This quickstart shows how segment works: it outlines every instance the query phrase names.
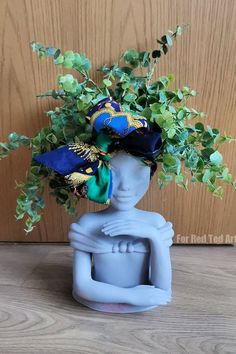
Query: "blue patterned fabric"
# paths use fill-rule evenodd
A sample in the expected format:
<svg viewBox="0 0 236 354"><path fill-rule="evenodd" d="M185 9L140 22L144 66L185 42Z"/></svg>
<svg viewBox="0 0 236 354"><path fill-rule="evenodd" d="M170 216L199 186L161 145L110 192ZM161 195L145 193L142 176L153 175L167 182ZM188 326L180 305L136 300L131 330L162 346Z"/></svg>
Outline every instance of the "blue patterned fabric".
<svg viewBox="0 0 236 354"><path fill-rule="evenodd" d="M109 161L112 156L112 152L119 150L123 150L128 152L139 158L146 164L152 167L152 175L156 169L156 159L162 148L161 129L155 122L151 130L146 118L141 116L137 116L123 110L121 106L110 97L108 97L98 102L87 114L86 117L87 122L91 125L96 133L95 141L88 144L83 142L70 144L59 148L33 157L33 159L60 174L64 176L66 182L69 183L74 194L101 203L109 204L112 191L112 176Z"/></svg>
<svg viewBox="0 0 236 354"><path fill-rule="evenodd" d="M73 151L69 149L69 146L63 146L63 147L41 154L34 157L34 160L45 165L51 169L64 176L70 174L74 172L81 171L79 172L84 173L87 168L91 168L92 170L89 175L95 174L98 167L99 161L97 160L93 162L89 161L77 154Z"/></svg>
<svg viewBox="0 0 236 354"><path fill-rule="evenodd" d="M133 131L139 128L145 128L149 131L149 127L145 117L137 116L132 115L130 112L126 112L122 110L121 106L110 97L108 97L98 102L93 108L87 115L90 125L98 132L105 128L113 132L113 136L117 135L117 137L125 137Z"/></svg>

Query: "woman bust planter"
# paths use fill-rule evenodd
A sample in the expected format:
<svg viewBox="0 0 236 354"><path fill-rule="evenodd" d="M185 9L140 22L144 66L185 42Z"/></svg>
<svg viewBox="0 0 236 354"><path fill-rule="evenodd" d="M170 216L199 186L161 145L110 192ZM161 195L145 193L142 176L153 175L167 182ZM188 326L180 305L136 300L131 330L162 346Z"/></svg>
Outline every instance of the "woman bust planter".
<svg viewBox="0 0 236 354"><path fill-rule="evenodd" d="M75 299L93 309L111 312L133 312L146 310L169 302L171 298L171 265L169 253L173 235L172 224L157 213L140 210L135 207L147 191L149 183L159 164L158 181L160 189L173 180L178 186L187 190L188 181L203 183L215 197L222 198L223 189L222 182L230 185L235 189L236 184L219 150L220 144L234 140L231 135L222 135L218 129L206 126L200 121L190 125L193 119L204 117L204 113L187 106L188 97L196 96L197 92L186 86L172 90L170 86L174 79L173 75L161 76L155 82L151 81L160 58L167 54L174 41L184 30L185 26L177 26L175 31L169 31L157 41L159 47L151 52L145 51L138 52L134 47L124 52L117 63L110 66L104 65L97 70L103 75L102 85L98 86L90 76L91 63L84 53L70 50L62 53L60 49L45 46L37 42L31 42L33 51L37 52L40 59L47 57L53 58L54 64L73 70L82 77L82 81L70 74L57 76L58 89L45 92L40 97L50 97L63 103L47 113L50 122L32 137L27 137L14 132L10 133L6 143L0 142L0 159L8 156L9 152L25 144L32 152L32 162L26 180L18 185L22 191L17 199L16 220L24 219L27 234L32 231L41 218L41 211L45 206L43 198L44 186L47 181L52 194L69 215L76 216L77 202L84 198L107 205L107 209L99 212L85 214L70 226L69 239L74 250L73 283L73 295ZM141 68L145 74L141 75L135 71Z"/></svg>
<svg viewBox="0 0 236 354"><path fill-rule="evenodd" d="M135 312L150 309L158 305L167 303L171 297L171 265L169 249L172 243L173 232L171 223L167 223L163 217L159 214L138 209L134 207L145 194L149 186L150 176L150 168L131 155L124 152L118 152L111 160L111 164L113 187L110 206L105 210L95 213L88 213L82 216L77 222L72 224L69 233L69 238L74 251L73 280L73 297L83 304L94 309L109 312Z"/></svg>
<svg viewBox="0 0 236 354"><path fill-rule="evenodd" d="M87 119L96 132L95 145L79 143L69 145L34 157L35 160L64 175L75 194L111 205L106 209L97 213L89 213L82 216L77 223L72 223L69 235L71 245L74 249L74 268L73 295L76 300L94 309L112 312L130 312L146 310L160 304L165 304L170 301L171 291L171 269L169 247L172 243L173 232L171 223L167 223L162 216L156 213L140 210L134 207L147 191L151 177L157 168L155 160L162 148L160 129L157 125L151 130L145 117L132 115L121 108L110 96L98 102L87 114Z"/></svg>

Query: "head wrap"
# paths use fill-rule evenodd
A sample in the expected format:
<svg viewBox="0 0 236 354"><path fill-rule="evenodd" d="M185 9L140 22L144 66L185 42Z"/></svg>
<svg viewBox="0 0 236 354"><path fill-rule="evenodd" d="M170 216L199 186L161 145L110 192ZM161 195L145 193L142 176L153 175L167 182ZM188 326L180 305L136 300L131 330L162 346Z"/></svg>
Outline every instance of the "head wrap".
<svg viewBox="0 0 236 354"><path fill-rule="evenodd" d="M123 110L120 104L114 101L111 97L107 97L98 102L86 115L86 120L92 127L95 134L94 142L90 143L78 142L65 145L56 149L33 157L38 162L43 164L64 176L66 182L70 185L71 189L75 195L89 199L99 203L109 204L112 192L112 175L109 161L112 157L112 153L119 150L123 150L131 154L141 160L142 162L151 167L151 177L156 169L156 159L162 149L161 129L155 122L151 130L151 128L146 118Z"/></svg>

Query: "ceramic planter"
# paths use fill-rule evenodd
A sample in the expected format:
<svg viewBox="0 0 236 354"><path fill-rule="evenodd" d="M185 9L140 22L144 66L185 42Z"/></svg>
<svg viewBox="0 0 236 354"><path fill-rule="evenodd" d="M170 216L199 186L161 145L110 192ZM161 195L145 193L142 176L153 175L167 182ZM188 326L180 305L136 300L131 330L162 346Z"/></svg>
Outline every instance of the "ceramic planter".
<svg viewBox="0 0 236 354"><path fill-rule="evenodd" d="M134 156L123 151L115 153L110 162L112 174L113 193L108 208L98 212L86 213L71 225L69 233L70 244L74 251L73 272L73 295L74 299L86 306L99 311L121 313L136 312L148 310L160 305L167 304L171 299L171 272L170 248L174 234L171 223L167 222L160 214L135 208L136 204L140 201L148 189L150 181L150 167L144 164Z"/></svg>

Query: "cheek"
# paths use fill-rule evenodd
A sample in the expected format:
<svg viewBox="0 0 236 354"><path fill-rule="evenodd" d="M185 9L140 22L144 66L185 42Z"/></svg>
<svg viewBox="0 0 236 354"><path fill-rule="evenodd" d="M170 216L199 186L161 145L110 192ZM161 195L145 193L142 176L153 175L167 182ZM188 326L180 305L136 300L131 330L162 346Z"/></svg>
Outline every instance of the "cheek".
<svg viewBox="0 0 236 354"><path fill-rule="evenodd" d="M133 177L131 174L132 179L130 180L132 181L130 185L132 190L135 192L136 192L137 196L142 196L147 190L149 186L150 182L150 172L148 171L139 171L135 173L134 173Z"/></svg>
<svg viewBox="0 0 236 354"><path fill-rule="evenodd" d="M138 195L141 195L146 192L149 186L150 182L149 175L143 175L145 176L140 176L136 181L134 184L134 189L138 190L137 191Z"/></svg>
<svg viewBox="0 0 236 354"><path fill-rule="evenodd" d="M112 181L113 187L117 185L118 183L118 177L116 173L112 170L111 173L112 171Z"/></svg>
<svg viewBox="0 0 236 354"><path fill-rule="evenodd" d="M131 170L129 171L129 175L124 178L128 178L129 182L129 188L135 191L139 194L141 194L148 189L148 188L150 181L150 171L148 170L144 170L137 169L135 170ZM112 170L112 177L113 191L116 189L119 184L122 177L119 172Z"/></svg>

